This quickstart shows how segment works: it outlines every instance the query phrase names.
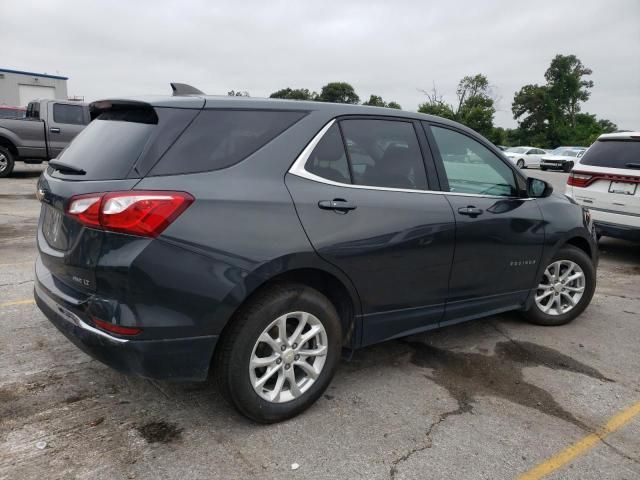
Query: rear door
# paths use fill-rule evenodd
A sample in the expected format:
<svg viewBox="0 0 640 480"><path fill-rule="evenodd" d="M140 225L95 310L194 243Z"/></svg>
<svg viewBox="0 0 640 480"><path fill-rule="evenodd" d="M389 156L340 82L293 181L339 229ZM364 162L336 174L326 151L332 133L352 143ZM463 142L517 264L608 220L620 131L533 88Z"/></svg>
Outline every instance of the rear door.
<svg viewBox="0 0 640 480"><path fill-rule="evenodd" d="M56 158L61 151L82 131L89 121L87 110L81 105L54 102L48 104L47 130L47 135L49 143L49 153L52 158Z"/></svg>
<svg viewBox="0 0 640 480"><path fill-rule="evenodd" d="M463 320L497 311L510 309L521 305L535 284L538 264L541 257L544 240L544 225L540 211L535 200L520 197L520 186L513 168L487 146L465 133L445 126L425 124L434 154L443 190L450 192L445 196L452 206L456 222L456 244L444 324Z"/></svg>
<svg viewBox="0 0 640 480"><path fill-rule="evenodd" d="M422 153L427 154L427 161L431 162L426 145L419 135L419 124L408 120L373 118L348 118L328 124L300 156L286 177L286 185L291 193L302 224L315 250L325 259L344 271L354 283L362 301L363 319L363 344L369 344L437 325L443 314L454 243L454 220L450 206L443 195L430 192Z"/></svg>

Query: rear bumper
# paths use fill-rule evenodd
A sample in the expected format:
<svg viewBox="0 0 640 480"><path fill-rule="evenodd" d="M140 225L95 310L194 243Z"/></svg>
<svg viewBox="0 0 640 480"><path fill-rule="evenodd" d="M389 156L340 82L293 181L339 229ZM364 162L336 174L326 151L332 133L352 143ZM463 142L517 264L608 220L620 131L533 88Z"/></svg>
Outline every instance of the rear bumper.
<svg viewBox="0 0 640 480"><path fill-rule="evenodd" d="M632 241L640 241L640 228L636 227L618 224L614 224L596 220L594 223L597 232L602 235Z"/></svg>
<svg viewBox="0 0 640 480"><path fill-rule="evenodd" d="M147 378L179 381L202 380L206 379L218 336L207 336L184 338L135 340L109 334L92 326L91 321L83 311L81 302L76 303L65 294L57 290L51 278L37 270L34 291L35 301L42 312L70 341L87 354L114 369L123 373L136 375Z"/></svg>

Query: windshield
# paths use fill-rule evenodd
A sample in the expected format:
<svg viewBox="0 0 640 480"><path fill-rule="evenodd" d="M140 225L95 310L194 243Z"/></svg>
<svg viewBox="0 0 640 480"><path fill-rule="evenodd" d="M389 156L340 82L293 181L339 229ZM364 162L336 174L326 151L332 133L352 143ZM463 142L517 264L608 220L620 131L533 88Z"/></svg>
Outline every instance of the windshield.
<svg viewBox="0 0 640 480"><path fill-rule="evenodd" d="M564 156L577 157L579 151L565 148L557 148L551 152L551 154L560 156Z"/></svg>
<svg viewBox="0 0 640 480"><path fill-rule="evenodd" d="M506 150L507 152L520 153L526 153L528 149L527 147L511 147Z"/></svg>

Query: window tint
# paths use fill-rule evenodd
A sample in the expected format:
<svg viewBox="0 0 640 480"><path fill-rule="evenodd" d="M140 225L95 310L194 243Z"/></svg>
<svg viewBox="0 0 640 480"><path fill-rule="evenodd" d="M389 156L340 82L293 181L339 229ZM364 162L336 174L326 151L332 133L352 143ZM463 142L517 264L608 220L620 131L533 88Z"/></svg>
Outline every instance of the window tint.
<svg viewBox="0 0 640 480"><path fill-rule="evenodd" d="M305 168L309 172L326 179L342 183L351 183L350 174L343 142L338 125L334 123L318 143L307 161Z"/></svg>
<svg viewBox="0 0 640 480"><path fill-rule="evenodd" d="M161 175L190 173L223 169L243 160L276 137L304 116L305 112L255 110L203 110L167 153L151 171L151 175Z"/></svg>
<svg viewBox="0 0 640 480"><path fill-rule="evenodd" d="M413 189L427 189L426 174L418 140L412 123L400 121L356 119L342 121L341 126L349 157L354 184L392 188Z"/></svg>
<svg viewBox="0 0 640 480"><path fill-rule="evenodd" d="M640 140L598 140L586 151L579 164L586 165L625 169L632 168L626 164L640 164Z"/></svg>
<svg viewBox="0 0 640 480"><path fill-rule="evenodd" d="M431 127L439 151L441 156L451 192L493 195L498 196L517 196L517 190L513 171L499 158L487 148L478 142L467 136L449 129L438 127Z"/></svg>
<svg viewBox="0 0 640 480"><path fill-rule="evenodd" d="M83 125L86 123L84 119L84 112L82 106L76 105L61 104L55 103L53 106L53 116L54 122L64 124Z"/></svg>

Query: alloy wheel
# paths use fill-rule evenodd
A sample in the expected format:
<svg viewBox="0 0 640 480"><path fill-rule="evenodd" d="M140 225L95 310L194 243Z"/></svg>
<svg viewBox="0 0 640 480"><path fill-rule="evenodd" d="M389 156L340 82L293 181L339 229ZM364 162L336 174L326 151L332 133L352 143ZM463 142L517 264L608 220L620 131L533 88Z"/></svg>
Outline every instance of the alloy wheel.
<svg viewBox="0 0 640 480"><path fill-rule="evenodd" d="M255 392L262 398L272 403L282 403L294 400L309 390L321 373L325 364L328 347L328 340L325 328L317 317L307 312L297 311L280 316L266 327L256 341L250 358L249 369L250 380Z"/></svg>
<svg viewBox="0 0 640 480"><path fill-rule="evenodd" d="M585 275L582 269L577 263L567 260L560 260L552 263L545 269L541 283L538 285L535 296L535 301L537 306L543 313L554 316L566 314L574 308L580 302L585 290Z"/></svg>
<svg viewBox="0 0 640 480"><path fill-rule="evenodd" d="M3 172L8 166L8 162L7 156L0 152L0 172Z"/></svg>

